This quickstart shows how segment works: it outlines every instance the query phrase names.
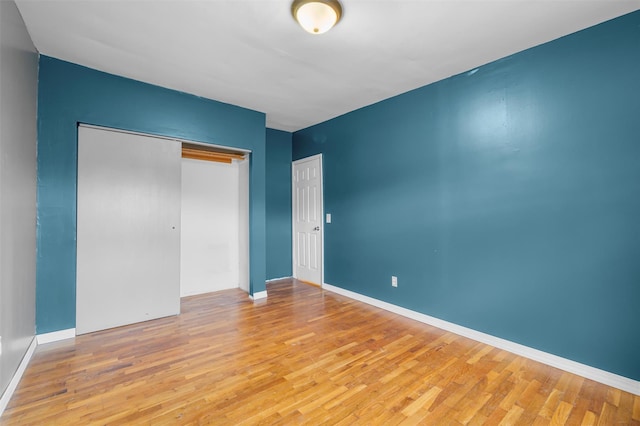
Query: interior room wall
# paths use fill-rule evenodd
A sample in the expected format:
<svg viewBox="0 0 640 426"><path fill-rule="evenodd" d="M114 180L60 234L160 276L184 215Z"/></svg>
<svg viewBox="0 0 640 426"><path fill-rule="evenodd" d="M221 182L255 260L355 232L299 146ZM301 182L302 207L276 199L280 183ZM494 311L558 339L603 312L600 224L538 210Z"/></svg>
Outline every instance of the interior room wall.
<svg viewBox="0 0 640 426"><path fill-rule="evenodd" d="M232 164L183 158L182 163L180 279L181 296L186 296L239 287L240 271L240 175L240 166L236 160Z"/></svg>
<svg viewBox="0 0 640 426"><path fill-rule="evenodd" d="M288 132L271 129L267 129L266 138L266 157L267 169L266 204L267 220L266 224L267 240L267 279L274 279L292 276L292 259L291 190L292 134Z"/></svg>
<svg viewBox="0 0 640 426"><path fill-rule="evenodd" d="M75 328L76 189L77 125L82 123L238 148L251 151L250 190L250 294L265 290L265 117L262 113L105 73L53 58L40 55L39 67L38 106L38 197L36 323L38 334Z"/></svg>
<svg viewBox="0 0 640 426"><path fill-rule="evenodd" d="M630 14L367 107L293 134L293 159L320 153L324 155L325 211L332 213L332 223L325 226L325 282L639 381L640 277L640 149L640 11ZM398 288L391 287L391 275L398 276Z"/></svg>
<svg viewBox="0 0 640 426"><path fill-rule="evenodd" d="M35 227L36 217L36 106L38 55L14 1L0 1L0 307L0 395L5 391L34 337L35 331L35 279L36 245Z"/></svg>

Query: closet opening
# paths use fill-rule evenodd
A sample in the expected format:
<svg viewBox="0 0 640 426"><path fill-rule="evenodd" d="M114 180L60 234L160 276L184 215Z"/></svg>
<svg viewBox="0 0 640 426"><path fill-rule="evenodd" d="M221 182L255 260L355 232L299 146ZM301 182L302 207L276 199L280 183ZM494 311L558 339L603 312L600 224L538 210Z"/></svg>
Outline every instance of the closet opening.
<svg viewBox="0 0 640 426"><path fill-rule="evenodd" d="M248 239L249 211L249 153L218 147L182 142L181 246L180 289L181 297L234 288L249 292L249 243Z"/></svg>

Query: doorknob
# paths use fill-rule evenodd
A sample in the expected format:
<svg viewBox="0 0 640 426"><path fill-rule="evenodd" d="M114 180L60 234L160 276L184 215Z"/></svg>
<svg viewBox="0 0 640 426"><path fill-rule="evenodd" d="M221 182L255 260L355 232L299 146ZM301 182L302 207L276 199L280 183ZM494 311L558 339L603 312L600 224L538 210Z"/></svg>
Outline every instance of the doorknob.
<svg viewBox="0 0 640 426"><path fill-rule="evenodd" d="M318 231L321 229L319 228L321 227L317 226L312 230L314 231Z"/></svg>

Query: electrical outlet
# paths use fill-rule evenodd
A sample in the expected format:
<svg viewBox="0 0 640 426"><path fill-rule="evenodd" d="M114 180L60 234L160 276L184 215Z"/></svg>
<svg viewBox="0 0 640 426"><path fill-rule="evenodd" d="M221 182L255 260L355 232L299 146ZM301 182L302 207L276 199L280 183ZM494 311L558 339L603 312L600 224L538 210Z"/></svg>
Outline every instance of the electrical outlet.
<svg viewBox="0 0 640 426"><path fill-rule="evenodd" d="M392 276L391 278L391 282L393 287L398 287L398 280L396 276Z"/></svg>

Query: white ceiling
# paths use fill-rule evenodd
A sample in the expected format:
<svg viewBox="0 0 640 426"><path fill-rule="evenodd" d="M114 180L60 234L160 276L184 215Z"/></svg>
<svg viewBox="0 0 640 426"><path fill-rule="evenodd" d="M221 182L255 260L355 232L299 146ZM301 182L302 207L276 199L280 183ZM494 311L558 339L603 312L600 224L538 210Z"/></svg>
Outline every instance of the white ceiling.
<svg viewBox="0 0 640 426"><path fill-rule="evenodd" d="M118 1L96 0L16 0L36 48L40 53L111 73L248 108L266 113L268 127L290 131L298 130L381 100L471 69L508 55L630 12L640 9L640 0L342 0L344 15L342 21L328 33L318 36L305 33L291 18L289 0L166 0Z"/></svg>

